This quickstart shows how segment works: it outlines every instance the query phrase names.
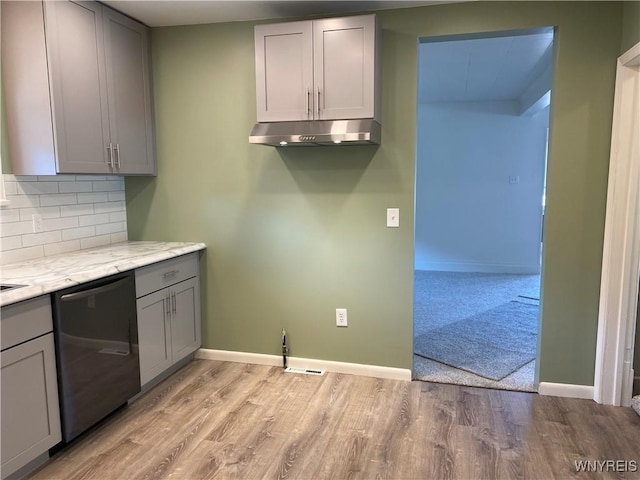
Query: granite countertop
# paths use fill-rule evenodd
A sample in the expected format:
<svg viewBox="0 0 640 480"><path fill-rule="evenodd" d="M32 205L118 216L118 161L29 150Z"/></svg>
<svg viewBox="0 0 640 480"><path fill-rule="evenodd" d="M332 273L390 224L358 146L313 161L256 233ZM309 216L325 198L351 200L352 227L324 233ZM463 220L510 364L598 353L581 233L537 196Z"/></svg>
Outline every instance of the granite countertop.
<svg viewBox="0 0 640 480"><path fill-rule="evenodd" d="M0 293L0 306L14 303L121 272L130 270L189 253L205 249L206 245L202 243L162 242L138 241L140 242L125 242L16 263L0 266L0 280L1 284L26 285L23 287L7 290Z"/></svg>

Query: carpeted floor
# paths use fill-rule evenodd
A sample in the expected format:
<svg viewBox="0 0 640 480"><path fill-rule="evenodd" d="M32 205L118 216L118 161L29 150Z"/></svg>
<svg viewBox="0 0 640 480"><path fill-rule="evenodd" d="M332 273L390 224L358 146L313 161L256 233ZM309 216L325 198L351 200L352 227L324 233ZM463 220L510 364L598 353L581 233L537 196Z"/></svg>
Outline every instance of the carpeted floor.
<svg viewBox="0 0 640 480"><path fill-rule="evenodd" d="M525 297L539 298L539 275L517 275L415 271L414 338L447 325L495 308L508 302L515 301L537 305L537 301ZM414 379L444 383L451 383L483 387L525 391L535 391L534 375L535 371L535 359L498 381L490 379L414 354Z"/></svg>
<svg viewBox="0 0 640 480"><path fill-rule="evenodd" d="M414 347L414 354L487 378L498 381L535 359L537 346L538 314L539 306L517 301L511 301L489 310L430 331L415 338Z"/></svg>

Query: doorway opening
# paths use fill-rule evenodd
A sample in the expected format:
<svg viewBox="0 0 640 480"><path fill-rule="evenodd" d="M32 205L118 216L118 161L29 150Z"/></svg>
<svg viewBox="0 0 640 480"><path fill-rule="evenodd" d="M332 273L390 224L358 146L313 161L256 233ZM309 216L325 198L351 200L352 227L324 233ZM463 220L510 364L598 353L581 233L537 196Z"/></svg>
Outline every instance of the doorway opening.
<svg viewBox="0 0 640 480"><path fill-rule="evenodd" d="M538 343L541 271L549 115L551 96L553 45L553 27L541 29L419 39L415 220L414 379L513 390L536 391L535 366Z"/></svg>

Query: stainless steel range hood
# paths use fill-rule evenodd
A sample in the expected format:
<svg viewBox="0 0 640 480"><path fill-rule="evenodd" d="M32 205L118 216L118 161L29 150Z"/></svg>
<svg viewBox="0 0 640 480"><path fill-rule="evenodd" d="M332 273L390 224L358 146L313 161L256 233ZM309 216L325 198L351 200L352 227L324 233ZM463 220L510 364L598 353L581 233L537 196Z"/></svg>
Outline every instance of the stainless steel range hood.
<svg viewBox="0 0 640 480"><path fill-rule="evenodd" d="M331 120L307 121L258 123L254 126L249 137L249 143L267 145L279 147L292 146L311 146L380 144L381 134L381 125L373 119L358 119L356 120Z"/></svg>

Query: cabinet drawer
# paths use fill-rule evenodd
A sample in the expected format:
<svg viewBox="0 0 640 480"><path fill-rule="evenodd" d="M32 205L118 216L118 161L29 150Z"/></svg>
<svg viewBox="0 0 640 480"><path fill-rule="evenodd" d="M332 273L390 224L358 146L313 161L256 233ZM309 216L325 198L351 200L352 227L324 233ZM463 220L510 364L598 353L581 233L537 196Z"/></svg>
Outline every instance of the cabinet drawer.
<svg viewBox="0 0 640 480"><path fill-rule="evenodd" d="M137 298L198 275L198 252L167 260L148 266L135 270L136 286L136 296Z"/></svg>
<svg viewBox="0 0 640 480"><path fill-rule="evenodd" d="M1 349L4 350L18 344L52 331L53 329L50 297L47 295L2 307L0 324L1 334Z"/></svg>

